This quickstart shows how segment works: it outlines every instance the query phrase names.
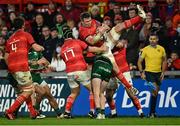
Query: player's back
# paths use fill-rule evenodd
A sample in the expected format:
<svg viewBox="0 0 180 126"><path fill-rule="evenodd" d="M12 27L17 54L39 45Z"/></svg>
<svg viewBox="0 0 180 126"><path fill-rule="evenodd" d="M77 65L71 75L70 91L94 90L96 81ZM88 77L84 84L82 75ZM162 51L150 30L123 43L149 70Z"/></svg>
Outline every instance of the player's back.
<svg viewBox="0 0 180 126"><path fill-rule="evenodd" d="M87 69L87 65L84 59L83 54L83 50L84 50L88 47L87 44L82 41L75 39L66 39L61 49L61 56L64 61L66 65L66 71L67 73L77 71L83 71Z"/></svg>
<svg viewBox="0 0 180 126"><path fill-rule="evenodd" d="M19 30L15 32L8 40L6 44L6 52L10 53L9 54L8 59L8 67L9 71L13 72L22 71L27 71L29 70L28 65L28 52L31 46L32 43L33 45L34 40L32 39L28 39L29 35L29 33L27 33L22 30Z"/></svg>

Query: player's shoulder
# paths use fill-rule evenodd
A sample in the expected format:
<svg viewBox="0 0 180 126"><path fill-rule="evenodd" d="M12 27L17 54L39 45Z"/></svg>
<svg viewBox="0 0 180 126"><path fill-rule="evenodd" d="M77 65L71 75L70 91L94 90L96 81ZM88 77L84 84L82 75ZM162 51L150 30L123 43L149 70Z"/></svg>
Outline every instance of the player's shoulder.
<svg viewBox="0 0 180 126"><path fill-rule="evenodd" d="M142 52L147 50L150 49L150 46L148 45L141 49Z"/></svg>
<svg viewBox="0 0 180 126"><path fill-rule="evenodd" d="M160 45L157 45L157 48L161 50L164 50L164 47Z"/></svg>

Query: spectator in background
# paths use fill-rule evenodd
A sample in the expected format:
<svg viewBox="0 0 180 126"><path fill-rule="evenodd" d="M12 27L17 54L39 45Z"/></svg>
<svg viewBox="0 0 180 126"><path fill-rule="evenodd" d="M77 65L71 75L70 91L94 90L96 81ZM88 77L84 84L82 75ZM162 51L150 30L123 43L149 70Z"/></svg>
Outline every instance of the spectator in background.
<svg viewBox="0 0 180 126"><path fill-rule="evenodd" d="M35 17L37 13L34 7L34 4L32 2L28 2L26 8L25 12L26 18L26 20L30 21L32 23L35 19Z"/></svg>
<svg viewBox="0 0 180 126"><path fill-rule="evenodd" d="M2 8L0 8L0 18L5 21L6 21L6 17L7 18Z"/></svg>
<svg viewBox="0 0 180 126"><path fill-rule="evenodd" d="M160 19L159 18L155 18L157 19L154 19L153 24L152 22L151 32L157 34L158 38L159 38L159 42L157 43L162 46L163 46L167 54L170 54L167 52L170 52L168 47L169 43L168 35L166 35L165 31L162 24Z"/></svg>
<svg viewBox="0 0 180 126"><path fill-rule="evenodd" d="M51 63L51 65L50 65L52 70L57 72L61 71L65 71L66 67L66 65L64 61L63 62L63 58L62 60L60 56L59 55L61 50L61 46L63 45L59 46L60 47L57 46L55 51L54 51Z"/></svg>
<svg viewBox="0 0 180 126"><path fill-rule="evenodd" d="M180 21L179 21L176 29L176 33L175 36L171 37L171 39L169 41L169 48L171 52L175 51L179 54L177 55L180 55Z"/></svg>
<svg viewBox="0 0 180 126"><path fill-rule="evenodd" d="M58 34L59 38L62 38L63 34L62 27L66 25L67 25L66 19L65 19L64 15L63 15L59 13L55 16L54 23L55 21L55 26L58 30Z"/></svg>
<svg viewBox="0 0 180 126"><path fill-rule="evenodd" d="M161 17L159 15L159 8L156 3L156 0L148 0L148 5L146 9L146 11L151 13L153 18L153 19Z"/></svg>
<svg viewBox="0 0 180 126"><path fill-rule="evenodd" d="M8 14L9 13L14 12L16 11L15 4L8 4L7 9Z"/></svg>
<svg viewBox="0 0 180 126"><path fill-rule="evenodd" d="M176 32L174 28L173 27L172 22L172 18L167 17L165 21L165 25L164 28L165 26L165 31L166 33L165 34L169 37L173 37L174 36Z"/></svg>
<svg viewBox="0 0 180 126"><path fill-rule="evenodd" d="M9 20L7 24L8 28L10 32L11 35L14 31L15 30L14 26L15 28L14 24L14 20L17 16L15 12L16 11L11 11L9 14Z"/></svg>
<svg viewBox="0 0 180 126"><path fill-rule="evenodd" d="M105 16L103 19L103 24L105 24L109 26L111 29L113 26L113 22L112 22L110 17L109 16Z"/></svg>
<svg viewBox="0 0 180 126"><path fill-rule="evenodd" d="M8 69L7 68L7 66L5 62L4 56L5 54L4 49L0 48L0 70Z"/></svg>
<svg viewBox="0 0 180 126"><path fill-rule="evenodd" d="M65 4L64 2L65 6L60 10L60 13L64 15L66 20L73 19L74 20L76 24L78 24L81 11L79 8L75 7L72 1L73 0L65 0Z"/></svg>
<svg viewBox="0 0 180 126"><path fill-rule="evenodd" d="M47 25L51 28L54 26L54 22L51 20L54 19L57 14L58 13L56 8L56 4L51 1L50 1L48 5L48 10L49 11L45 12L44 17L46 24Z"/></svg>
<svg viewBox="0 0 180 126"><path fill-rule="evenodd" d="M4 50L5 46L5 42L6 42L5 38L1 35L0 36L0 48Z"/></svg>
<svg viewBox="0 0 180 126"><path fill-rule="evenodd" d="M100 10L98 6L97 5L93 5L90 11L92 19L94 19L102 23L103 20L100 14Z"/></svg>
<svg viewBox="0 0 180 126"><path fill-rule="evenodd" d="M0 34L6 41L9 37L9 32L7 26L2 26L0 33Z"/></svg>
<svg viewBox="0 0 180 126"><path fill-rule="evenodd" d="M6 24L4 20L0 17L0 29L2 26L6 26L4 25Z"/></svg>
<svg viewBox="0 0 180 126"><path fill-rule="evenodd" d="M148 44L146 43L148 38L151 31L152 24L153 20L152 18L152 14L150 12L146 14L147 18L145 20L141 30L140 31L139 35L139 39L141 43L141 47L143 47Z"/></svg>
<svg viewBox="0 0 180 126"><path fill-rule="evenodd" d="M162 9L160 12L161 12L160 15L161 20L164 21L165 21L167 17L170 18L172 18L175 13L179 8L177 7L180 5L176 4L175 0L166 0L167 5L163 8Z"/></svg>
<svg viewBox="0 0 180 126"><path fill-rule="evenodd" d="M67 24L70 28L72 31L73 37L76 39L80 38L79 37L79 32L76 26L74 21L72 20L67 20Z"/></svg>
<svg viewBox="0 0 180 126"><path fill-rule="evenodd" d="M120 4L118 3L114 3L113 11L110 12L112 13L106 13L105 16L109 16L113 22L114 19L114 16L118 14L122 15L121 12Z"/></svg>
<svg viewBox="0 0 180 126"><path fill-rule="evenodd" d="M115 14L114 21L114 25L119 24L117 23L122 23L123 21L123 19L121 15L117 14L116 16Z"/></svg>
<svg viewBox="0 0 180 126"><path fill-rule="evenodd" d="M42 37L40 41L41 43L39 44L43 46L45 50L43 52L43 56L50 62L51 62L54 50L56 49L57 42L55 40L54 42L52 38L51 37L51 32L48 26L44 26L42 29Z"/></svg>
<svg viewBox="0 0 180 126"><path fill-rule="evenodd" d="M180 22L180 10L178 10L173 17L172 21L173 25L173 29L174 27L176 30L179 20Z"/></svg>
<svg viewBox="0 0 180 126"><path fill-rule="evenodd" d="M52 27L54 28L51 28L51 36L53 43L56 43L56 47L58 45L62 46L64 42L64 39L63 38L59 38L58 35L58 31L56 27Z"/></svg>
<svg viewBox="0 0 180 126"><path fill-rule="evenodd" d="M42 35L42 27L46 24L44 22L44 18L42 14L38 13L40 14L38 14L35 16L35 20L32 25L32 34L34 38L37 43L40 43L40 39Z"/></svg>
<svg viewBox="0 0 180 126"><path fill-rule="evenodd" d="M113 11L115 4L115 2L111 1L109 1L108 6L108 10L105 14L105 16L111 16L115 13ZM113 20L113 19L112 18L112 20Z"/></svg>
<svg viewBox="0 0 180 126"><path fill-rule="evenodd" d="M127 40L127 44L128 42L126 51L127 57L126 56L127 60L127 61L130 67L130 69L136 69L137 67L137 62L139 50L138 47L139 49L139 31L137 30L135 25L133 25L133 26L125 30L123 30L120 38L121 39ZM137 8L133 7L131 7L130 9L129 7L128 14L130 19L135 17L136 15L137 17L137 12L138 12Z"/></svg>
<svg viewBox="0 0 180 126"><path fill-rule="evenodd" d="M168 65L168 69L171 70L180 70L180 61L177 51L176 53L175 51L171 53L170 57L167 61Z"/></svg>

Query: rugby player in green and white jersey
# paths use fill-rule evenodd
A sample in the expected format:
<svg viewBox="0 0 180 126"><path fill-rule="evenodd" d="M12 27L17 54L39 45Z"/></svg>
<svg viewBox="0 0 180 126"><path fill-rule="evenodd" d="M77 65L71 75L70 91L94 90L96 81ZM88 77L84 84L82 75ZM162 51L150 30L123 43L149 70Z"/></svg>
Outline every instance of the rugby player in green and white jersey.
<svg viewBox="0 0 180 126"><path fill-rule="evenodd" d="M53 109L54 109L56 113L58 118L61 116L61 113L57 103L56 100L51 93L50 89L47 84L45 80L43 80L40 74L42 72L48 68L49 63L43 56L41 52L37 52L33 50L32 50L28 53L29 59L29 64L31 72L33 82L34 82L36 97L36 99L35 106L34 106L36 110L40 110L40 104L43 98L47 98L49 101L49 103ZM42 118L45 116L41 115L36 118Z"/></svg>

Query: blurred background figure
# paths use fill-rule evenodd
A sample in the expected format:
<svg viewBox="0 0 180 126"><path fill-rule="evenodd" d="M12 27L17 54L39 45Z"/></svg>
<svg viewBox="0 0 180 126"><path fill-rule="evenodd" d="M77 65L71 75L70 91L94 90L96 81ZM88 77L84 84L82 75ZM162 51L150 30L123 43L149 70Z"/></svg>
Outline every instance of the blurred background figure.
<svg viewBox="0 0 180 126"><path fill-rule="evenodd" d="M97 5L93 5L90 11L90 12L92 19L94 19L102 23L103 20L101 16L100 15L100 9Z"/></svg>
<svg viewBox="0 0 180 126"><path fill-rule="evenodd" d="M4 70L7 69L7 66L5 62L4 56L5 54L4 49L0 48L0 70Z"/></svg>
<svg viewBox="0 0 180 126"><path fill-rule="evenodd" d="M5 48L5 42L6 42L5 38L1 35L0 36L0 48L4 50Z"/></svg>
<svg viewBox="0 0 180 126"><path fill-rule="evenodd" d="M114 25L118 24L119 23L123 22L123 17L121 15L117 14L116 14L114 18Z"/></svg>
<svg viewBox="0 0 180 126"><path fill-rule="evenodd" d="M60 11L60 13L64 15L66 20L72 19L73 20L77 23L76 24L78 23L80 19L79 19L81 11L81 9L75 6L75 4L71 1L73 0L65 0L64 6L63 7Z"/></svg>
<svg viewBox="0 0 180 126"><path fill-rule="evenodd" d="M159 14L159 7L157 5L157 0L148 0L148 5L146 9L146 11L151 13L153 18L156 19L154 18L159 18L160 17Z"/></svg>
<svg viewBox="0 0 180 126"><path fill-rule="evenodd" d="M63 34L62 27L68 24L67 23L67 22L63 14L59 13L55 16L54 23L54 24L58 31L58 37L61 38L62 38Z"/></svg>
<svg viewBox="0 0 180 126"><path fill-rule="evenodd" d="M174 51L174 52L171 53L170 57L167 61L168 65L168 70L180 70L180 59L178 53Z"/></svg>
<svg viewBox="0 0 180 126"><path fill-rule="evenodd" d="M39 13L35 16L35 20L32 25L32 35L37 43L39 44L40 43L40 39L42 35L42 27L46 24L44 22L44 18L42 14Z"/></svg>
<svg viewBox="0 0 180 126"><path fill-rule="evenodd" d="M51 65L50 65L52 70L58 72L62 71L60 72L65 71L66 67L66 65L64 61L63 60L62 58L61 60L60 54L59 56L61 50L61 46L57 46L55 51L54 51L51 63Z"/></svg>
<svg viewBox="0 0 180 126"><path fill-rule="evenodd" d="M75 24L74 20L67 20L67 24L70 28L72 31L73 37L76 39L80 38L79 37L79 32Z"/></svg>
<svg viewBox="0 0 180 126"><path fill-rule="evenodd" d="M113 27L113 23L110 17L109 16L105 16L103 19L103 24L105 24L109 26L111 29Z"/></svg>
<svg viewBox="0 0 180 126"><path fill-rule="evenodd" d="M34 4L32 2L28 2L26 6L25 14L26 16L26 20L30 21L32 23L35 19L35 15L36 17L37 12L34 7Z"/></svg>
<svg viewBox="0 0 180 126"><path fill-rule="evenodd" d="M48 28L52 28L54 26L54 22L51 20L54 19L58 12L57 13L56 4L54 2L50 1L48 5L48 11L44 13L44 16L46 24L50 27Z"/></svg>
<svg viewBox="0 0 180 126"><path fill-rule="evenodd" d="M149 34L150 35L153 19L151 18L153 18L151 13L149 11L146 15L147 17L144 22L140 31L139 35L139 39L141 43L141 47L139 48L145 47L143 46L148 45L148 43L146 43L148 39Z"/></svg>

